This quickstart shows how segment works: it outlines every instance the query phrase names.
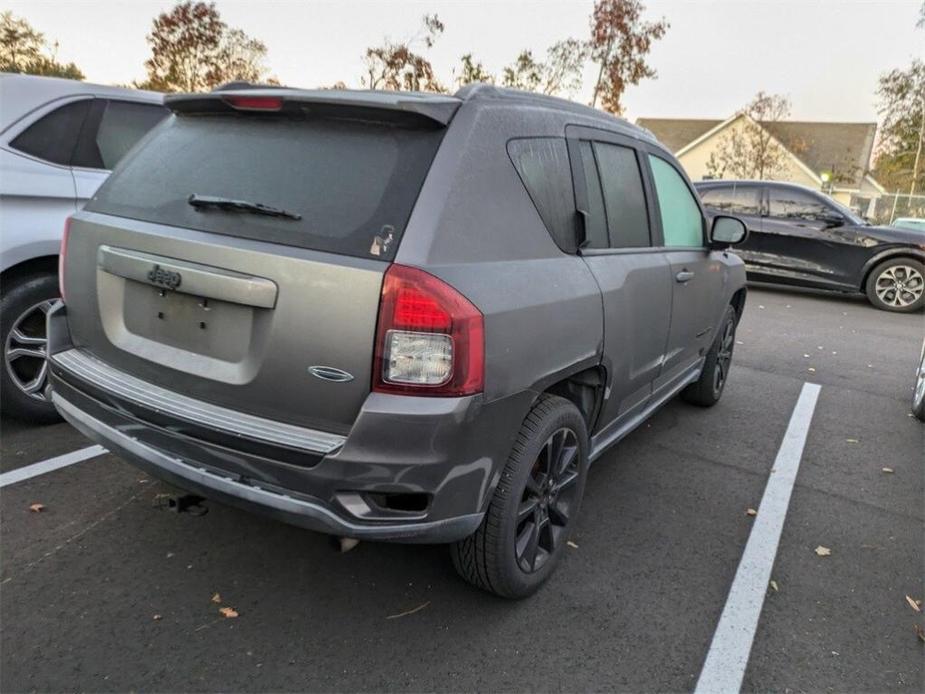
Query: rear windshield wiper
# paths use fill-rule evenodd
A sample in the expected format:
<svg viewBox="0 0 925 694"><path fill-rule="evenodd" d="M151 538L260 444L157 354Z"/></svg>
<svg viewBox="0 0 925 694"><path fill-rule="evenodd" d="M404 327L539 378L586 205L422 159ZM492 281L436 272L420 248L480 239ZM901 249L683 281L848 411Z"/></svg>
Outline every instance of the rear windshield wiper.
<svg viewBox="0 0 925 694"><path fill-rule="evenodd" d="M189 196L188 204L200 210L212 207L230 211L239 211L268 216L297 220L301 220L302 216L296 213L258 203L242 200L211 196L198 195L194 193Z"/></svg>

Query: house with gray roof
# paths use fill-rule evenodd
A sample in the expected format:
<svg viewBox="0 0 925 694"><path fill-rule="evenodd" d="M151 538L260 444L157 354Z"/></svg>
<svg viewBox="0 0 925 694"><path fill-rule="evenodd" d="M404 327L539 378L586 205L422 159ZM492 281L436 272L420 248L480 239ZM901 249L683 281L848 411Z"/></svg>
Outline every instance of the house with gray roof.
<svg viewBox="0 0 925 694"><path fill-rule="evenodd" d="M739 178L716 172L715 157L724 140L747 128L760 127L768 134L770 142L784 150L783 163L770 177L826 191L835 199L865 214L874 209L876 201L887 192L872 176L870 170L877 123L853 123L790 121L756 122L743 112L725 120L641 118L636 123L650 131L664 144L674 152L692 180L724 177Z"/></svg>

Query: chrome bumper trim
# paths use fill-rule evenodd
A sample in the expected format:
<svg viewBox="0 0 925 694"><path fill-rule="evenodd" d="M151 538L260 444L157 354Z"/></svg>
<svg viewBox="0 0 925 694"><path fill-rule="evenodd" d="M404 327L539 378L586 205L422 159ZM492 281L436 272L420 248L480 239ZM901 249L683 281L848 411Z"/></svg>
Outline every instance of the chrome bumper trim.
<svg viewBox="0 0 925 694"><path fill-rule="evenodd" d="M54 364L77 377L109 393L160 413L169 415L178 419L234 435L325 455L339 449L346 440L344 436L269 420L200 401L147 382L112 367L83 350L75 348L52 355L50 359Z"/></svg>

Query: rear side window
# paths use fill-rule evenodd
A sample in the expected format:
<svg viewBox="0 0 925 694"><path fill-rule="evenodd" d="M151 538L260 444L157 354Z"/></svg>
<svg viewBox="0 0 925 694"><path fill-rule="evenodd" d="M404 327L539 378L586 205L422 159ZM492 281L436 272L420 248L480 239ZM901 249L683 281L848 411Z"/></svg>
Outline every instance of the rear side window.
<svg viewBox="0 0 925 694"><path fill-rule="evenodd" d="M96 99L81 133L71 165L79 167L111 170L135 144L170 113L162 106L115 100Z"/></svg>
<svg viewBox="0 0 925 694"><path fill-rule="evenodd" d="M39 119L10 142L10 146L24 153L61 165L69 165L82 127L91 103L92 99L85 99L63 105Z"/></svg>
<svg viewBox="0 0 925 694"><path fill-rule="evenodd" d="M546 227L559 247L568 252L574 252L576 248L576 211L567 146L564 138L524 138L511 140L507 147L510 158Z"/></svg>
<svg viewBox="0 0 925 694"><path fill-rule="evenodd" d="M421 129L369 121L256 115L211 115L177 116L163 126L104 184L85 209L130 218L356 256L392 258L444 132L443 128ZM263 216L210 208L199 211L187 203L192 194L242 200L291 211L302 219Z"/></svg>
<svg viewBox="0 0 925 694"><path fill-rule="evenodd" d="M651 245L647 209L641 174L635 151L630 148L606 143L596 142L594 146L597 158L604 195L611 246L617 248L647 247Z"/></svg>
<svg viewBox="0 0 925 694"><path fill-rule="evenodd" d="M759 188L752 186L739 186L731 185L706 188L701 190L701 198L706 206L719 211L737 214L759 215L760 211L760 193Z"/></svg>
<svg viewBox="0 0 925 694"><path fill-rule="evenodd" d="M832 212L831 208L820 200L807 193L794 189L770 187L769 192L769 216L774 217L801 220L814 220Z"/></svg>
<svg viewBox="0 0 925 694"><path fill-rule="evenodd" d="M665 246L670 247L703 247L703 221L700 208L682 176L672 165L657 156L649 155L662 224Z"/></svg>

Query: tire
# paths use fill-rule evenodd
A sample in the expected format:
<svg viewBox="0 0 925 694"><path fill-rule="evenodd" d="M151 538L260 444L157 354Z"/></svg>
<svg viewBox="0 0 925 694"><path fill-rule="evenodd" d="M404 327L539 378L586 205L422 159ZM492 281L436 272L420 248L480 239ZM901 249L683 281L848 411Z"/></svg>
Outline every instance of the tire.
<svg viewBox="0 0 925 694"><path fill-rule="evenodd" d="M873 306L879 309L896 312L914 312L925 306L925 267L922 262L909 258L894 258L885 261L875 267L868 277L865 286L866 295Z"/></svg>
<svg viewBox="0 0 925 694"><path fill-rule="evenodd" d="M732 306L727 306L724 312L717 335L706 356L703 369L699 379L682 390L681 395L682 399L691 404L703 407L710 407L716 404L720 399L727 381L735 344L736 312Z"/></svg>
<svg viewBox="0 0 925 694"><path fill-rule="evenodd" d="M561 559L580 507L588 471L588 435L584 418L572 403L560 397L544 394L534 405L524 421L481 525L473 535L450 546L453 564L462 578L479 588L505 598L519 599L531 595L548 579ZM548 473L549 450L560 468L550 479Z"/></svg>
<svg viewBox="0 0 925 694"><path fill-rule="evenodd" d="M4 286L4 294L0 302L0 344L3 348L3 364L0 368L0 411L6 416L11 416L36 424L59 422L60 417L54 407L44 396L47 370L44 359L46 330L44 317L52 303L59 298L58 280L55 274L44 273L27 276L18 280L10 286Z"/></svg>
<svg viewBox="0 0 925 694"><path fill-rule="evenodd" d="M921 421L925 422L925 342L923 342L922 350L920 360L916 374L912 403L912 414Z"/></svg>

